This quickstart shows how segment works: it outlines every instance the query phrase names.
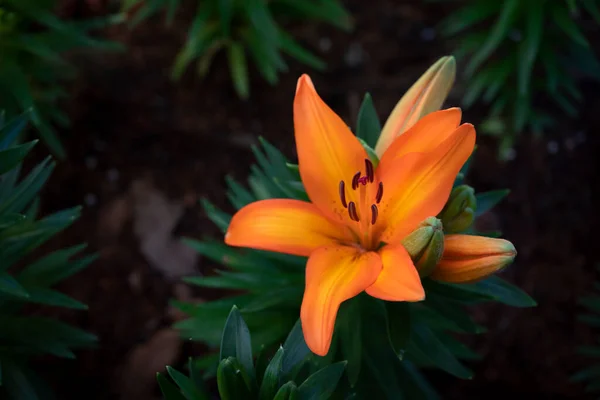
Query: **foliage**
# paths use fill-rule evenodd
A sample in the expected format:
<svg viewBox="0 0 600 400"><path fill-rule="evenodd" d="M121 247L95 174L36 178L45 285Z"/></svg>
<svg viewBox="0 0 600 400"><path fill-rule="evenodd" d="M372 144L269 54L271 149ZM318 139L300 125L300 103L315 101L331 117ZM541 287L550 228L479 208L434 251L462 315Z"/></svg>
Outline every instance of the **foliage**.
<svg viewBox="0 0 600 400"><path fill-rule="evenodd" d="M201 78L206 76L216 55L222 50L226 52L233 85L239 96L244 99L249 96L248 57L252 59L259 73L272 85L277 84L279 72L286 72L288 67L281 54L286 54L316 69L322 69L326 66L323 61L300 45L278 22L288 20L315 20L324 22L345 30L351 29L351 18L337 0L205 0L198 2L196 14L189 30L187 41L177 56L172 69L172 77L178 80L192 62L196 62L196 69ZM132 13L131 23L135 26L144 19L162 9L166 9L167 24L171 23L177 10L180 6L180 0L125 0L124 8Z"/></svg>
<svg viewBox="0 0 600 400"><path fill-rule="evenodd" d="M496 301L515 307L531 307L536 303L525 293L498 277L491 277L478 283L461 285L437 282L428 278L423 279L427 300L418 303L384 302L363 294L342 304L336 322L336 326L330 353L319 360L325 365L347 359L346 376L338 390L347 394L356 393L359 397L386 398L438 398L433 390L421 376L420 368L436 367L460 378L470 378L472 373L460 360L475 360L478 356L456 339L456 334L484 332L484 328L473 322L464 307L484 302ZM238 305L253 335L253 352L275 347L296 322L303 294L306 258L248 249L230 248L220 240L207 239L200 241L187 239L187 243L205 257L223 265L215 276L185 278L186 282L202 287L234 290L240 294L197 305L174 301L174 305L191 317L176 324L183 337L201 341L213 347L217 346L222 334L222 326L232 305ZM258 199L277 198L307 199L296 165L290 164L277 149L262 139L260 147L253 148L258 164L252 166L247 189L228 177L228 198L236 210ZM379 130L372 135L363 129L379 129L380 125L378 118L368 94L359 114L359 135L372 147L379 136ZM495 191L476 194L477 202L475 217L482 215L506 196L507 191ZM204 205L209 218L225 233L231 217L205 200ZM467 162L454 183L460 186L471 163ZM215 355L204 360L204 365L212 367L210 373L215 374L216 359ZM469 225L465 233L496 236L497 232L480 233Z"/></svg>
<svg viewBox="0 0 600 400"><path fill-rule="evenodd" d="M572 117L577 115L581 94L577 86L575 71L600 79L600 66L582 30L580 17L592 16L596 23L600 23L600 8L597 0L579 0L533 1L510 0L501 2L482 0L469 0L445 19L440 26L442 34L456 39L456 58L468 60L464 75L468 83L463 101L463 107L469 107L480 100L489 105L489 117L481 127L484 132L498 136L502 138L501 154L511 147L515 135L526 129L530 129L534 135L539 135L554 123L547 99L551 99L563 112Z"/></svg>
<svg viewBox="0 0 600 400"><path fill-rule="evenodd" d="M94 256L76 257L86 246L81 245L55 251L40 258L32 259L31 253L44 243L69 226L78 218L81 209L77 207L60 211L40 219L37 218L39 203L37 196L53 169L54 163L48 158L36 166L26 175L21 174L22 160L38 141L18 144L17 139L25 127L27 116L21 116L4 125L4 116L0 116L0 123L0 397L12 399L31 399L46 398L46 389L32 370L28 366L28 360L34 356L46 354L67 358L75 358L72 350L95 343L95 336L51 318L26 314L24 308L30 304L86 310L87 306L51 287L84 268L93 260Z"/></svg>
<svg viewBox="0 0 600 400"><path fill-rule="evenodd" d="M119 17L74 22L64 21L52 13L56 5L56 0L0 0L0 102L10 116L15 116L27 110L31 122L50 149L58 158L65 157L65 150L58 137L54 126L65 127L69 124L68 117L58 108L57 103L68 95L63 88L64 81L73 78L77 69L62 57L63 53L77 48L106 49L117 49L121 47L113 43L94 39L88 35L89 31L118 21Z"/></svg>
<svg viewBox="0 0 600 400"><path fill-rule="evenodd" d="M581 346L578 349L580 354L594 360L593 364L577 373L570 378L574 382L587 382L586 387L587 392L600 392L600 364L596 361L600 352L600 344L593 344L595 345ZM580 300L580 304L587 310L587 313L578 316L578 320L592 327L596 328L600 327L600 282L594 282L594 293L585 297ZM600 270L600 265L598 269Z"/></svg>
<svg viewBox="0 0 600 400"><path fill-rule="evenodd" d="M280 400L295 399L299 400L326 399L332 395L344 371L345 361L321 367L320 363L315 361L303 338L300 321L297 321L283 345L278 348L269 362L266 356L267 351L262 349L255 363L253 357L250 332L237 307L233 306L226 321L220 345L219 364L217 370L217 382L220 398L224 400L250 399L271 400ZM209 399L198 364L191 358L188 363L189 377L168 366L167 371L173 382L162 374L158 373L157 378L165 400L205 400Z"/></svg>

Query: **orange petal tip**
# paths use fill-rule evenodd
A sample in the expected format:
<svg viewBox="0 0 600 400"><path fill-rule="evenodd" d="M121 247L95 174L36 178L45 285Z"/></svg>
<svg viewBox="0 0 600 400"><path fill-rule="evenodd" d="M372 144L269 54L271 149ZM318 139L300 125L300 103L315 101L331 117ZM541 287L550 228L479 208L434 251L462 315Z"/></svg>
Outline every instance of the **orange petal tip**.
<svg viewBox="0 0 600 400"><path fill-rule="evenodd" d="M306 85L310 88L314 90L315 90L314 84L308 74L302 74L300 78L298 80L296 89L296 93L298 93L299 89L305 85Z"/></svg>

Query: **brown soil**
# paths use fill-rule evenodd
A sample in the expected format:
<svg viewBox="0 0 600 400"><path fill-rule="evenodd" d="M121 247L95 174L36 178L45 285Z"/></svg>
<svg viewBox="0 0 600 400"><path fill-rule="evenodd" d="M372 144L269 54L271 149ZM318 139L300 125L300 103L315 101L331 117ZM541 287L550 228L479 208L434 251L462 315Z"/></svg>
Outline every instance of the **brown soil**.
<svg viewBox="0 0 600 400"><path fill-rule="evenodd" d="M136 181L152 182L153 188L185 208L173 234L188 236L218 235L218 230L205 218L197 200L203 196L227 210L224 179L226 173L243 180L253 159L249 147L260 134L294 158L291 106L297 77L307 69L294 62L276 87L269 86L252 70L252 99L243 103L233 92L224 58L218 57L207 80L200 82L190 70L178 84L169 81L169 68L185 36L189 13L182 12L173 28L165 29L162 19L151 20L132 32L122 27L110 28L104 35L127 44L128 50L120 54L91 54L74 56L81 70L66 108L74 125L60 134L69 151L69 159L59 164L43 194L43 210L48 212L77 204L85 204L82 219L46 249L87 241L100 258L90 268L61 285L62 290L89 305L89 312L57 312L61 317L100 336L99 349L80 352L76 361L42 360L41 371L52 378L59 398L112 399L125 392L134 399L156 394L150 360L160 350L171 349L159 357L165 363L175 363L200 349L180 342L165 330L178 316L168 305L169 298L213 297L216 293L192 292L153 268L141 251L132 221L131 186ZM584 398L582 387L568 382L568 376L586 363L574 351L576 344L593 341L592 330L576 322L577 298L589 291L596 261L597 192L592 186L598 167L595 155L599 150L600 104L596 86L587 83L582 117L577 121L561 120L555 134L536 141L524 137L517 142L515 160L501 164L495 157L495 141L482 136L469 181L479 190L510 187L512 193L490 218L490 223L499 226L520 251L516 263L503 275L537 298L540 307L526 310L494 305L474 309L475 317L489 328L489 333L465 340L485 357L472 365L477 375L473 381L462 381L438 372L429 375L436 388L449 399L492 399L524 394L545 398ZM430 35L442 13L434 4L425 6L419 2L383 0L368 2L349 0L346 5L356 18L356 31L348 35L324 26L296 25L293 32L328 62L328 71L310 74L324 99L352 125L364 91L371 92L381 116L385 116L408 86L436 59L446 52L440 39ZM483 114L477 110L466 110L463 119L477 123ZM66 8L76 17L91 13L90 8ZM462 87L459 83L448 101L458 105ZM206 260L199 260L200 271L212 268Z"/></svg>

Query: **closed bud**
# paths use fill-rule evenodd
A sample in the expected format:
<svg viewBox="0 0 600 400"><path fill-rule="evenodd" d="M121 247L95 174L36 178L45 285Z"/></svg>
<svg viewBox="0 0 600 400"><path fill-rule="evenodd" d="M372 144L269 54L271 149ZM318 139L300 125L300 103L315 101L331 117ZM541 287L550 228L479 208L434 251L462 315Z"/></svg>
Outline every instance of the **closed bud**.
<svg viewBox="0 0 600 400"><path fill-rule="evenodd" d="M472 283L486 278L503 269L513 261L517 253L513 244L508 240L471 235L445 235L445 250L443 256L431 277L436 280L453 283Z"/></svg>
<svg viewBox="0 0 600 400"><path fill-rule="evenodd" d="M233 400L250 398L249 379L246 372L238 361L233 357L229 357L224 359L219 363L217 371L217 383L220 396L222 400Z"/></svg>
<svg viewBox="0 0 600 400"><path fill-rule="evenodd" d="M444 249L444 235L442 222L437 218L433 217L429 217L422 222L416 229L403 240L402 244L409 254L421 277L426 277L432 273L442 256Z"/></svg>
<svg viewBox="0 0 600 400"><path fill-rule="evenodd" d="M443 224L445 233L456 233L463 232L471 226L475 218L475 212L477 204L474 189L467 185L460 185L453 189L447 203L439 216Z"/></svg>

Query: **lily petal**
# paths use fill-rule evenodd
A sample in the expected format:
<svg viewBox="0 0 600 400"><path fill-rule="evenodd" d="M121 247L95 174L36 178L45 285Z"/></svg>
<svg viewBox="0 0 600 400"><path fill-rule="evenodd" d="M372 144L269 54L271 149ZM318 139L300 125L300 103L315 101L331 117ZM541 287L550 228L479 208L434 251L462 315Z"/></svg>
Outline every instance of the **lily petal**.
<svg viewBox="0 0 600 400"><path fill-rule="evenodd" d="M421 152L430 152L434 150L454 133L460 124L462 115L461 108L451 108L449 109L433 112L420 119L414 126L393 141L381 158L381 163L388 164L408 153Z"/></svg>
<svg viewBox="0 0 600 400"><path fill-rule="evenodd" d="M379 139L375 148L377 154L380 158L394 139L401 135L414 125L419 119L432 112L439 110L446 98L454 82L456 73L456 65L454 57L448 56L442 58L432 65L408 91L404 95L397 104L388 118L383 128Z"/></svg>
<svg viewBox="0 0 600 400"><path fill-rule="evenodd" d="M455 234L456 235L446 235L442 259L430 277L436 280L455 283L471 283L485 278L505 267L512 262L517 253L513 244L507 240L480 236Z"/></svg>
<svg viewBox="0 0 600 400"><path fill-rule="evenodd" d="M316 250L309 258L306 271L306 285L301 310L301 322L306 343L313 353L324 357L328 352L332 339L336 316L341 303L359 294L374 283L381 270L381 260L378 254L373 252L362 252L354 247L330 246Z"/></svg>
<svg viewBox="0 0 600 400"><path fill-rule="evenodd" d="M379 252L382 262L382 271L379 275L375 283L366 289L367 294L380 299L388 301L422 301L425 297L425 292L420 279L419 274L405 248L401 245L386 245Z"/></svg>
<svg viewBox="0 0 600 400"><path fill-rule="evenodd" d="M313 204L297 200L287 199L269 199L252 203L242 208L233 216L225 237L225 243L232 246L246 247L303 256L309 256L313 250L325 245L334 245L341 241L353 241L353 236L345 226L337 224L324 217Z"/></svg>
<svg viewBox="0 0 600 400"><path fill-rule="evenodd" d="M386 225L381 237L382 241L388 243L398 243L418 226L421 221L428 217L437 215L441 211L449 196L456 176L473 151L475 143L475 130L471 124L463 124L445 141L433 151L428 153L411 153L387 165L380 163L381 171L379 176L384 185L384 196L380 206L380 212Z"/></svg>
<svg viewBox="0 0 600 400"><path fill-rule="evenodd" d="M351 183L351 179L356 172L363 170L365 161L368 157L363 147L340 117L328 107L318 95L308 75L303 75L298 82L294 106L294 124L300 174L307 193L312 202L326 215L336 221L347 220L347 211L340 201L340 181L345 181L347 188Z"/></svg>

